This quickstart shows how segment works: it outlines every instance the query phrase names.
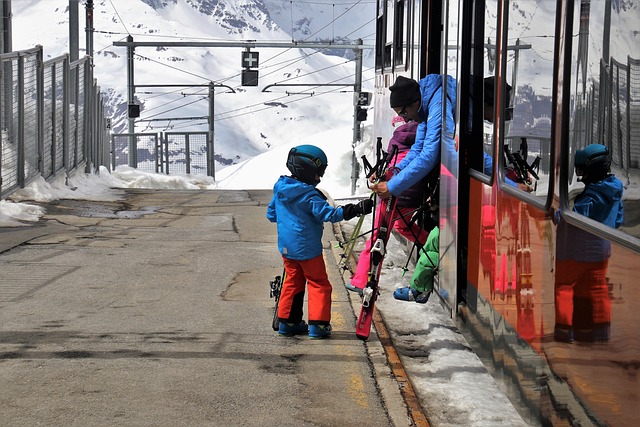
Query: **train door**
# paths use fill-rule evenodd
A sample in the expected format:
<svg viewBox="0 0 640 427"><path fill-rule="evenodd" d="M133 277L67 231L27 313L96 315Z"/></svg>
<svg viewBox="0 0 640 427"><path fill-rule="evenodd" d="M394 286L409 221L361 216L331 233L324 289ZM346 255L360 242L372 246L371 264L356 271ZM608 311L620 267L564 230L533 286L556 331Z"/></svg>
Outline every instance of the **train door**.
<svg viewBox="0 0 640 427"><path fill-rule="evenodd" d="M454 129L448 129L444 123L441 144L440 187L439 199L440 213L439 219L440 235L440 256L438 278L438 294L441 300L450 311L454 313L460 299L459 279L464 276L463 251L459 241L466 239L465 223L466 219L464 204L460 205L459 192L460 178L459 155L457 143L460 123L459 114L454 114L456 123ZM452 77L456 84L456 111L459 104L459 54L461 47L461 10L457 1L442 2L441 19L444 24L441 38L444 42L437 46L441 50L437 53L441 69L436 72ZM434 52L433 47L427 51ZM443 102L443 106L448 105Z"/></svg>

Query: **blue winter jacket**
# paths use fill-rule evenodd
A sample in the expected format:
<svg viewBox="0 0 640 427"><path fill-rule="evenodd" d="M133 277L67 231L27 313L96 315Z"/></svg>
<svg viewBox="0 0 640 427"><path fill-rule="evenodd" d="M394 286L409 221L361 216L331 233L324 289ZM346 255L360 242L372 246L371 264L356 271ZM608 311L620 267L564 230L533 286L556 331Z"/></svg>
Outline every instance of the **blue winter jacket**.
<svg viewBox="0 0 640 427"><path fill-rule="evenodd" d="M442 98L443 76L438 74L430 74L419 81L421 92L421 105L418 111L418 118L419 124L416 133L416 140L410 151L403 160L396 165L400 171L388 181L387 186L391 194L398 196L425 177L433 168L438 166L440 159L440 146L442 126ZM448 106L446 114L446 131L448 138L452 139L454 130L454 111L456 100L456 80L447 75L447 100ZM454 146L452 141L447 147Z"/></svg>
<svg viewBox="0 0 640 427"><path fill-rule="evenodd" d="M576 197L573 210L578 213L613 228L618 228L622 225L624 217L624 210L622 202L623 186L621 181L612 175L598 182L587 184L582 193ZM569 259L584 262L599 262L608 259L611 253L611 246L610 241L601 238L569 224L561 219L558 226L557 247L557 256L558 260Z"/></svg>
<svg viewBox="0 0 640 427"><path fill-rule="evenodd" d="M574 211L601 223L613 228L619 228L622 224L624 217L624 210L622 202L623 186L622 182L612 175L603 180L593 183L587 184L583 192L577 196L574 205Z"/></svg>
<svg viewBox="0 0 640 427"><path fill-rule="evenodd" d="M344 219L342 207L333 208L327 201L325 196L312 185L307 184L288 176L281 176L275 184L273 190L273 196L268 206L266 216L269 221L277 223L278 241L278 248L281 254L286 258L294 260L306 260L314 258L322 254L323 222L337 222Z"/></svg>

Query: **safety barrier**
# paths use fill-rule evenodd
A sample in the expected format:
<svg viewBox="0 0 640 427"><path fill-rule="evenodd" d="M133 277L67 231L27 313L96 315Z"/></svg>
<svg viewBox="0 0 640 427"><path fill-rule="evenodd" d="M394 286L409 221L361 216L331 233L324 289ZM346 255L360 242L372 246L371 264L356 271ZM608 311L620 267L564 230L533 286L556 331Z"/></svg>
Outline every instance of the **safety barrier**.
<svg viewBox="0 0 640 427"><path fill-rule="evenodd" d="M109 168L109 121L104 116L104 101L99 87L93 78L93 68L89 56L70 63L68 54L43 62L43 50L41 46L26 50L0 54L0 198L4 198L16 190L25 186L39 176L48 180L60 175L83 169L87 172L95 172L100 165Z"/></svg>

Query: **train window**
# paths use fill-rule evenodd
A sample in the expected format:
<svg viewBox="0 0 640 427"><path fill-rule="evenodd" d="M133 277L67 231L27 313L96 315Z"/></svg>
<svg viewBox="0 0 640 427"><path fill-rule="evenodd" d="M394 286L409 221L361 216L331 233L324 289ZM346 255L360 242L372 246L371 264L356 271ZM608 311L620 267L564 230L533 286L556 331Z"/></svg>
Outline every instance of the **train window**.
<svg viewBox="0 0 640 427"><path fill-rule="evenodd" d="M624 209L624 217L620 230L635 237L640 237L640 203L637 196L637 190L640 186L640 52L638 46L638 23L640 19L640 9L618 2L583 2L574 10L573 23L570 98L569 155L564 162L568 172L564 189L569 194L571 207L572 197L580 193L593 176L589 177L588 171L601 167L606 168L606 155L604 167L596 156L595 146L588 151L594 155L579 181L574 163L576 152L592 144L601 144L609 152L610 170L622 183L624 187L622 198Z"/></svg>
<svg viewBox="0 0 640 427"><path fill-rule="evenodd" d="M395 4L394 17L394 36L393 40L394 48L394 66L402 66L405 62L406 43L405 34L407 27L407 19L405 7L405 0L397 0Z"/></svg>
<svg viewBox="0 0 640 427"><path fill-rule="evenodd" d="M394 0L386 0L385 19L385 33L384 62L384 69L388 68L392 66L392 55L393 33L394 29L393 22L389 19L391 15L394 11Z"/></svg>
<svg viewBox="0 0 640 427"><path fill-rule="evenodd" d="M383 66L384 50L385 42L384 35L386 34L384 25L385 23L385 19L384 6L387 0L378 0L377 6L378 4L376 19L376 45L375 66L376 70L382 70Z"/></svg>
<svg viewBox="0 0 640 427"><path fill-rule="evenodd" d="M424 76L421 72L423 59L423 55L421 52L420 46L424 44L422 36L422 32L425 28L422 18L422 8L427 6L422 5L420 0L414 0L411 8L412 10L411 16L412 18L412 22L408 30L411 35L408 38L407 42L411 48L411 52L412 58L410 62L412 67L411 71L412 75L417 77Z"/></svg>
<svg viewBox="0 0 640 427"><path fill-rule="evenodd" d="M505 169L504 176L506 183L540 197L546 201L550 180L552 98L554 61L554 39L548 35L555 33L556 13L556 2L521 0L509 1L508 25L506 36L506 51L503 58L506 62L506 74L507 84L504 88L508 106L504 115L505 121L505 130L501 148L503 152Z"/></svg>
<svg viewBox="0 0 640 427"><path fill-rule="evenodd" d="M443 54L445 59L444 64L446 74L451 76L458 81L458 49L460 48L459 37L459 25L460 20L459 11L459 2L448 2L446 10L447 24L445 27L447 44L443 44L444 53Z"/></svg>
<svg viewBox="0 0 640 427"><path fill-rule="evenodd" d="M469 104L472 111L470 115L474 123L479 124L475 127L483 126L482 136L484 158L481 164L483 173L491 178L493 174L494 132L494 120L493 103L495 86L493 80L496 69L496 33L498 10L497 0L488 0L485 5L484 10L473 10L476 15L484 14L484 18L479 22L475 17L472 21L479 29L473 28L475 48L471 50L473 65L482 61L483 66L481 71L474 67L470 95L473 102ZM484 79L475 76L482 73L486 75ZM480 122L477 117L482 116L484 121ZM473 134L480 135L479 128ZM480 23L484 23L483 31L477 31L482 29ZM488 84L479 85L480 80ZM482 104L478 99L483 99ZM481 52L482 58L478 57Z"/></svg>

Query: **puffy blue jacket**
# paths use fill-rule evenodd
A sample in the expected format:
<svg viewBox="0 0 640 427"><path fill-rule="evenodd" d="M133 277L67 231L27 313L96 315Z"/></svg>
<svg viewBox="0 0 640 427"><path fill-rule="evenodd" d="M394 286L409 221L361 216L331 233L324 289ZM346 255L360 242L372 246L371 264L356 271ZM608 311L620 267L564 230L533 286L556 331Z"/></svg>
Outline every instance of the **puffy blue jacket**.
<svg viewBox="0 0 640 427"><path fill-rule="evenodd" d="M624 217L624 210L622 202L623 186L621 181L612 175L598 182L587 184L582 193L576 197L573 210L578 213L613 228L618 228L622 225ZM601 238L567 223L561 219L558 225L557 238L557 259L570 259L583 262L596 262L603 261L611 256L611 242Z"/></svg>
<svg viewBox="0 0 640 427"><path fill-rule="evenodd" d="M421 92L421 105L418 111L418 118L419 124L416 133L416 140L408 154L397 166L400 171L387 182L388 189L393 195L398 196L425 177L433 168L438 166L440 159L440 145L442 129L442 98L443 76L439 74L430 74L419 81ZM456 80L447 75L447 93L446 130L453 138L454 124L454 117L453 112L456 101Z"/></svg>
<svg viewBox="0 0 640 427"><path fill-rule="evenodd" d="M601 223L613 228L619 228L622 224L624 216L624 210L622 202L623 186L622 182L612 175L604 179L595 183L587 184L583 192L577 196L574 205L574 211Z"/></svg>
<svg viewBox="0 0 640 427"><path fill-rule="evenodd" d="M269 221L277 223L278 241L278 249L284 257L294 260L306 260L314 258L322 254L323 222L337 222L344 219L342 207L333 208L327 201L325 196L312 185L307 184L288 176L281 176L275 184L273 190L273 196L268 206L266 216Z"/></svg>

